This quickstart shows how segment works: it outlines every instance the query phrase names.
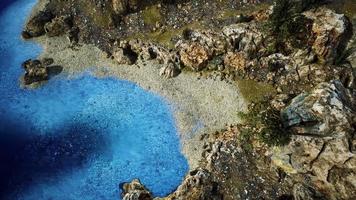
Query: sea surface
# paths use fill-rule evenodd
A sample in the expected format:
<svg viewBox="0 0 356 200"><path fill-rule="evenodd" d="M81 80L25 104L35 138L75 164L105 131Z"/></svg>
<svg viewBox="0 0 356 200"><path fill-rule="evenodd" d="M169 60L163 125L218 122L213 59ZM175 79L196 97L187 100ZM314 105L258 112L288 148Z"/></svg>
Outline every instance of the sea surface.
<svg viewBox="0 0 356 200"><path fill-rule="evenodd" d="M21 89L19 78L24 72L20 65L23 61L30 58L35 59L41 52L41 47L34 43L22 40L20 34L25 21L36 1L32 0L19 0L13 1L1 0L0 7L0 199L53 200L93 200L120 199L120 185L135 178L139 178L156 196L163 196L173 191L180 183L188 168L188 163L180 151L179 139L172 115L172 111L165 99L145 90L130 82L110 77L106 78L99 78L92 76L90 72L85 73L69 79L66 74L61 74L52 78L48 83L37 89Z"/></svg>

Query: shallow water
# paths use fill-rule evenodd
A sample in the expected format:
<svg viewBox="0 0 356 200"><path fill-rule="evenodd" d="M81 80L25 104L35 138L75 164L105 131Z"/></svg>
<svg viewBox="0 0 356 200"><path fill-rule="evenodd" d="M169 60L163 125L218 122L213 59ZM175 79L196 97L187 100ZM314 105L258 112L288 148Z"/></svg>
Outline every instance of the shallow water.
<svg viewBox="0 0 356 200"><path fill-rule="evenodd" d="M164 99L144 90L130 82L111 78L100 79L92 76L90 72L79 75L73 79L68 79L65 74L54 77L44 86L35 90L24 90L19 87L19 78L22 73L21 62L29 58L34 58L41 53L41 48L32 42L25 42L20 39L20 33L25 19L35 2L34 0L22 0L6 2L2 0L0 9L0 177L0 199L50 199L54 200L105 199L119 199L119 184L138 177L156 196L162 196L168 194L178 186L188 168L187 161L180 152L179 140L171 111Z"/></svg>

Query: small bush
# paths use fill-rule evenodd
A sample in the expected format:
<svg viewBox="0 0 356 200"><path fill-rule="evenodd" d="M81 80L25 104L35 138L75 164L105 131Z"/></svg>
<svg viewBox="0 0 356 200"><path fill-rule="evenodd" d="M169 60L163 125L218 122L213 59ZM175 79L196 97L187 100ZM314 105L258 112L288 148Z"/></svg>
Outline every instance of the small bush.
<svg viewBox="0 0 356 200"><path fill-rule="evenodd" d="M243 121L245 126L241 132L242 140L249 140L254 137L255 137L264 143L270 146L279 146L288 144L290 137L290 131L286 130L283 126L281 122L280 113L278 110L274 109L266 102L259 103L253 104L249 107L249 113L241 113L240 116Z"/></svg>

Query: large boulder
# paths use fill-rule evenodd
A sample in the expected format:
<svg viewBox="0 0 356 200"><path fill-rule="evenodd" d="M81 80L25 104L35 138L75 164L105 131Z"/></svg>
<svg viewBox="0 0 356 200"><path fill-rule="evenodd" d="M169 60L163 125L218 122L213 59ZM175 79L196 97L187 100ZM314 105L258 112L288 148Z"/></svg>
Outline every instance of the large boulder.
<svg viewBox="0 0 356 200"><path fill-rule="evenodd" d="M336 133L349 133L354 131L355 110L354 99L349 90L344 87L340 81L333 81L330 83L322 83L309 94L305 93L302 94L293 99L291 103L282 113L282 118L286 127L294 129L299 134L304 134L320 136L325 136L332 135Z"/></svg>
<svg viewBox="0 0 356 200"><path fill-rule="evenodd" d="M312 92L302 94L293 99L291 103L286 109L282 111L282 118L285 127L293 131L291 141L287 146L275 149L272 159L273 163L292 176L298 177L302 180L309 179L308 183L312 185L332 199L352 199L356 197L356 185L354 181L356 178L356 169L355 148L356 140L355 136L356 114L355 93L350 89L345 88L340 81L332 81L328 83L321 83Z"/></svg>
<svg viewBox="0 0 356 200"><path fill-rule="evenodd" d="M230 52L228 53L227 53L224 59L224 65L227 66L231 67L237 70L244 70L247 65L248 60L247 59L247 55L243 52L238 52L236 53Z"/></svg>

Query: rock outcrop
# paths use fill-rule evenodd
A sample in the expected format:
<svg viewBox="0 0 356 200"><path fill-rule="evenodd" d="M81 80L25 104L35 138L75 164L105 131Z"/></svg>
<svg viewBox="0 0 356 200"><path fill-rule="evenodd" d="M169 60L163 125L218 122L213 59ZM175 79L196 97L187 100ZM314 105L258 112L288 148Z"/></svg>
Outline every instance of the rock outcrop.
<svg viewBox="0 0 356 200"><path fill-rule="evenodd" d="M143 62L154 59L158 61L159 63L163 65L160 70L160 75L166 78L171 78L177 76L181 72L180 65L180 61L177 55L173 52L171 52L165 48L155 44L148 42L144 42L140 40L131 40L127 41L123 40L125 41L120 41L114 44L113 53L112 58L116 60L120 64L125 64L130 65L135 64L139 61Z"/></svg>
<svg viewBox="0 0 356 200"><path fill-rule="evenodd" d="M45 34L46 32L44 26L52 20L55 16L49 11L42 11L40 12L32 18L30 19L26 25L25 29L22 33L22 37L26 39L32 38L33 37L37 37Z"/></svg>
<svg viewBox="0 0 356 200"><path fill-rule="evenodd" d="M286 127L293 130L294 134L289 145L280 149L276 150L272 160L278 166L282 168L288 173L297 177L308 177L310 183L332 199L352 199L356 197L356 186L353 180L356 180L355 138L356 116L355 91L345 88L340 81L332 81L329 83L320 83L312 92L302 94L296 97L286 109L282 111L282 118Z"/></svg>
<svg viewBox="0 0 356 200"><path fill-rule="evenodd" d="M218 185L215 181L214 183L213 175L208 171L204 169L199 168L197 169L189 172L189 173L186 177L183 182L177 189L174 193L167 197L166 199L171 200L184 200L188 199L205 200L222 200L223 198L221 194L220 195Z"/></svg>
<svg viewBox="0 0 356 200"><path fill-rule="evenodd" d="M347 40L352 34L350 34L351 30L350 23L346 17L342 14L338 14L328 9L324 8L320 8L315 11L314 10L305 12L304 15L309 19L313 20L312 31L313 37L315 38L312 48L315 53L318 57L321 62L325 63L332 64L339 52L345 48Z"/></svg>
<svg viewBox="0 0 356 200"><path fill-rule="evenodd" d="M54 61L50 58L44 58L46 59L39 60L35 59L35 60L30 59L23 62L22 66L25 70L25 74L22 78L22 84L25 86L30 86L39 83L41 83L48 80L51 76L59 74L62 70L62 67L58 66L54 66L52 65Z"/></svg>
<svg viewBox="0 0 356 200"><path fill-rule="evenodd" d="M190 68L194 71L199 71L203 69L207 66L209 58L212 56L209 54L207 49L201 45L197 43L193 43L189 44L183 44L179 47L180 51L179 52L181 61L183 65Z"/></svg>
<svg viewBox="0 0 356 200"><path fill-rule="evenodd" d="M45 33L46 31L47 36L52 37L59 36L64 34L70 31L72 27L72 20L70 16L61 16L53 19L49 22L44 25Z"/></svg>
<svg viewBox="0 0 356 200"><path fill-rule="evenodd" d="M30 60L32 59L25 61L22 65L22 66L25 70L25 74L23 78L23 82L25 85L29 85L36 82L39 82L48 80L48 72L47 68L45 64L39 60Z"/></svg>
<svg viewBox="0 0 356 200"><path fill-rule="evenodd" d="M124 200L152 200L153 198L151 194L141 183L138 179L135 179L129 183L124 183L122 189L123 189L122 198Z"/></svg>

